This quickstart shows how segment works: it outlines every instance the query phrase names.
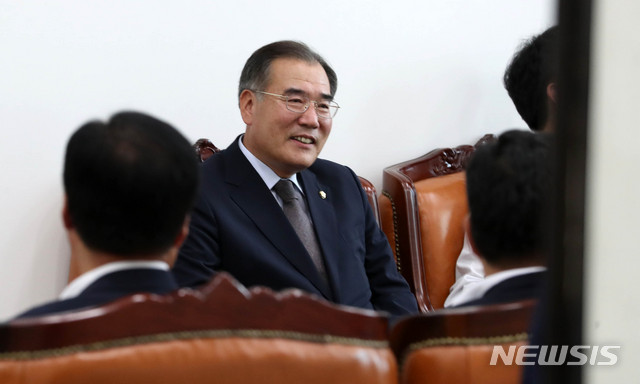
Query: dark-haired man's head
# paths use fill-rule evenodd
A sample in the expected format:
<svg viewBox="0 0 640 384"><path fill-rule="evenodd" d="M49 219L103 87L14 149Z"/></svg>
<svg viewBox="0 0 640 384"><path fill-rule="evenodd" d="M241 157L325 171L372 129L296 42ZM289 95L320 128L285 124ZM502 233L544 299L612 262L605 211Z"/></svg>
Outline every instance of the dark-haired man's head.
<svg viewBox="0 0 640 384"><path fill-rule="evenodd" d="M547 208L548 196L551 187L550 136L524 131L509 131L501 134L497 141L480 146L472 156L466 171L468 200L470 213L469 222L471 242L475 250L489 266L488 270L499 270L543 264L545 247L544 214Z"/></svg>
<svg viewBox="0 0 640 384"><path fill-rule="evenodd" d="M186 221L196 195L199 181L199 167L192 148L189 143L178 131L168 124L148 115L135 112L124 112L113 115L108 122L94 121L84 124L72 136L68 142L64 165L64 182L66 201L63 214L65 226L88 249L94 252L128 258L153 257L178 247L185 236L188 227Z"/></svg>
<svg viewBox="0 0 640 384"><path fill-rule="evenodd" d="M253 53L246 62L240 76L238 96L240 96L244 90L263 90L269 84L271 64L278 59L292 59L302 61L311 64L317 63L323 68L329 81L330 89L330 96L335 96L338 80L335 72L322 56L312 50L304 43L295 41L285 40L268 44L260 48Z"/></svg>
<svg viewBox="0 0 640 384"><path fill-rule="evenodd" d="M280 41L263 46L255 51L247 61L242 71L239 84L239 107L246 129L242 141L247 150L282 178L287 178L311 166L316 160L328 138L332 127L333 118L339 107L334 98L337 88L337 75L323 58L303 43L292 41Z"/></svg>
<svg viewBox="0 0 640 384"><path fill-rule="evenodd" d="M558 29L555 25L539 35L533 37L524 43L514 55L504 74L504 85L518 112L531 130L549 132L554 130L557 93L556 89L558 58Z"/></svg>

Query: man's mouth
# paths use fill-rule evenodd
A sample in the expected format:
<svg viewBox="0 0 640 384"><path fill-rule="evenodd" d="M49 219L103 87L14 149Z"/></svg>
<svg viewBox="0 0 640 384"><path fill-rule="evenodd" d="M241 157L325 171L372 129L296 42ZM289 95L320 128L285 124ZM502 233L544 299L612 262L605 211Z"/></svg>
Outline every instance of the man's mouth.
<svg viewBox="0 0 640 384"><path fill-rule="evenodd" d="M307 137L300 136L294 136L290 138L304 144L314 144L316 139Z"/></svg>

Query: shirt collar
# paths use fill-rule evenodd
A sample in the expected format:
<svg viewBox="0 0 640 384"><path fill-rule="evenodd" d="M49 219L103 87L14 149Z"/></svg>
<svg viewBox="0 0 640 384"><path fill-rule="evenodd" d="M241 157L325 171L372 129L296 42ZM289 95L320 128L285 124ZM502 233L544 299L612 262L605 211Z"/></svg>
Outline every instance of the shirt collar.
<svg viewBox="0 0 640 384"><path fill-rule="evenodd" d="M533 266L531 267L517 268L500 271L490 275L486 277L476 285L475 285L473 289L475 294L475 298L479 298L483 297L486 292L493 287L502 282L513 277L538 272L544 271L547 269L542 266Z"/></svg>
<svg viewBox="0 0 640 384"><path fill-rule="evenodd" d="M259 175L264 182L270 191L274 187L277 182L282 179L273 170L260 160L254 155L245 147L243 143L243 139L244 135L242 135L239 140L239 146L241 151ZM303 190L298 182L296 173L289 178L297 187L304 194Z"/></svg>
<svg viewBox="0 0 640 384"><path fill-rule="evenodd" d="M105 275L118 271L132 269L155 269L169 271L169 266L166 262L155 260L150 261L146 260L134 260L130 261L118 261L105 264L84 273L76 278L66 286L59 296L60 300L68 299L76 297L82 293L86 288Z"/></svg>

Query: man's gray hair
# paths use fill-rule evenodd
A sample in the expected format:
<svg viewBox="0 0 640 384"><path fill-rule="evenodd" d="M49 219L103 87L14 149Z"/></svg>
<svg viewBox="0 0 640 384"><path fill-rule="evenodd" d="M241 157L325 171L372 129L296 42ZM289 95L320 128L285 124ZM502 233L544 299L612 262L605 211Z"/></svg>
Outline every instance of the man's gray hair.
<svg viewBox="0 0 640 384"><path fill-rule="evenodd" d="M264 46L255 51L248 59L242 71L239 83L238 98L245 89L254 90L264 90L269 80L269 72L272 61L279 58L291 58L300 60L311 63L319 63L323 68L329 80L331 97L333 97L337 90L337 76L335 72L323 58L303 43L289 40L285 40L272 43Z"/></svg>

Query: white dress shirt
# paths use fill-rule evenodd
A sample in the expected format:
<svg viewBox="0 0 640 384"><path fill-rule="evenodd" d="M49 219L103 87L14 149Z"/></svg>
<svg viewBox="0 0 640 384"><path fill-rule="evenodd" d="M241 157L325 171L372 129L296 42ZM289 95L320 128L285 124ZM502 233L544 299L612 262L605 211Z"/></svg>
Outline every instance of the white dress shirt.
<svg viewBox="0 0 640 384"><path fill-rule="evenodd" d="M481 297L477 293L476 285L484 280L485 275L484 271L484 267L479 257L473 251L466 233L464 239L464 245L456 263L456 280L450 289L450 292L444 304L444 308L456 306L469 301Z"/></svg>
<svg viewBox="0 0 640 384"><path fill-rule="evenodd" d="M450 289L450 293L444 304L444 308L454 307L473 300L481 298L489 289L501 282L515 276L547 270L545 267L539 266L512 269L498 272L486 277L485 276L484 267L479 257L473 251L466 233L465 232L464 244L463 248L456 264L456 281Z"/></svg>
<svg viewBox="0 0 640 384"><path fill-rule="evenodd" d="M282 179L274 171L255 156L244 146L243 141L244 134L239 141L239 146L241 151L259 175L270 191L282 209L283 205L282 200L273 189L276 183ZM297 180L296 173L289 178L303 195L304 197L304 193Z"/></svg>

